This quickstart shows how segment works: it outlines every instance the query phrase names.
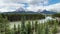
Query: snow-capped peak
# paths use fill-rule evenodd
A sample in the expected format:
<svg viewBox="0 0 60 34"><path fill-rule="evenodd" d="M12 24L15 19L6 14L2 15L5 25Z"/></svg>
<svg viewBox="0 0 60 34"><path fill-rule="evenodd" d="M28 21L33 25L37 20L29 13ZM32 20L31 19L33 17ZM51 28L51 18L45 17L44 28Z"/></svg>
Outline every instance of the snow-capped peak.
<svg viewBox="0 0 60 34"><path fill-rule="evenodd" d="M17 11L25 11L25 9L21 7L17 9L15 10Z"/></svg>

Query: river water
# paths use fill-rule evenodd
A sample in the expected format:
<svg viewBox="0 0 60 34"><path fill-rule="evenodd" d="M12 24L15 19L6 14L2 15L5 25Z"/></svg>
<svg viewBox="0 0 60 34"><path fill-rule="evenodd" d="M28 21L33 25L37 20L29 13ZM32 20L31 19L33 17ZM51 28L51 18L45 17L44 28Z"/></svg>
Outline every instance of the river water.
<svg viewBox="0 0 60 34"><path fill-rule="evenodd" d="M37 20L39 23L44 23L48 21L48 20L52 20L54 18L47 16L49 17L44 18L46 19ZM19 23L21 26L21 21L17 21L15 22L10 22L10 27L13 28L15 23L16 27L17 27ZM32 20L35 22L36 20ZM31 21L30 21L31 23L33 22ZM27 20L26 22L28 22Z"/></svg>

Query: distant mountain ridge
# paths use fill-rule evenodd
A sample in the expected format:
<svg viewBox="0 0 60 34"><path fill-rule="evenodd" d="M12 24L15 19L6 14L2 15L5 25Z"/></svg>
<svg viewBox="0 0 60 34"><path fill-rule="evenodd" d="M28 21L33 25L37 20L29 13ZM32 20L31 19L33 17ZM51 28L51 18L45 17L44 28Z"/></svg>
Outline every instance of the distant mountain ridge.
<svg viewBox="0 0 60 34"><path fill-rule="evenodd" d="M11 12L3 12L3 14L39 14L41 13L30 11L15 11Z"/></svg>
<svg viewBox="0 0 60 34"><path fill-rule="evenodd" d="M55 14L56 12L44 10L41 12L39 13L43 14Z"/></svg>
<svg viewBox="0 0 60 34"><path fill-rule="evenodd" d="M39 11L39 10L35 12L33 11L25 11L25 9L21 8L17 9L16 11L10 12L2 12L5 14L55 14L57 12L47 11L48 10Z"/></svg>

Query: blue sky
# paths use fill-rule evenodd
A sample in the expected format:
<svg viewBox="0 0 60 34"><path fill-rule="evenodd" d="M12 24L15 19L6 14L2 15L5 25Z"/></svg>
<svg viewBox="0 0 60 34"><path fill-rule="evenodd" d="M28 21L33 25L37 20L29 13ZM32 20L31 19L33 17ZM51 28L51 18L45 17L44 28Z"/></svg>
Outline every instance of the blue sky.
<svg viewBox="0 0 60 34"><path fill-rule="evenodd" d="M48 3L47 6L50 5L58 3L60 3L60 0L48 0L49 5ZM22 3L27 7L28 7L28 3ZM46 5L45 4L45 6L46 6Z"/></svg>
<svg viewBox="0 0 60 34"><path fill-rule="evenodd" d="M60 0L48 0L49 2L48 6L49 5L56 4L56 3L60 3Z"/></svg>
<svg viewBox="0 0 60 34"><path fill-rule="evenodd" d="M59 12L60 10L59 11L60 7L60 0L0 0L0 11L3 12L14 11L19 8L22 8L26 10L26 9L30 11L38 11L40 8L40 10L44 10L44 9L52 11L53 10Z"/></svg>
<svg viewBox="0 0 60 34"><path fill-rule="evenodd" d="M50 0L49 3L51 4L60 3L60 0Z"/></svg>

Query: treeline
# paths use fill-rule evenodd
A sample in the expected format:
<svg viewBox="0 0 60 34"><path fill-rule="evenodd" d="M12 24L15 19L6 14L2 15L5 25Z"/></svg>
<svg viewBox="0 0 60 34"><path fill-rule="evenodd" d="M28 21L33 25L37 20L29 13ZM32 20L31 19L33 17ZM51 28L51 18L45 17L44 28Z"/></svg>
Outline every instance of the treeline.
<svg viewBox="0 0 60 34"><path fill-rule="evenodd" d="M60 19L60 13L56 13L58 14L54 14L51 16L55 17L59 17Z"/></svg>
<svg viewBox="0 0 60 34"><path fill-rule="evenodd" d="M20 21L23 15L25 16L26 20L34 20L41 19L45 18L45 15L39 14L0 14L4 17L8 17L6 18L10 21Z"/></svg>

